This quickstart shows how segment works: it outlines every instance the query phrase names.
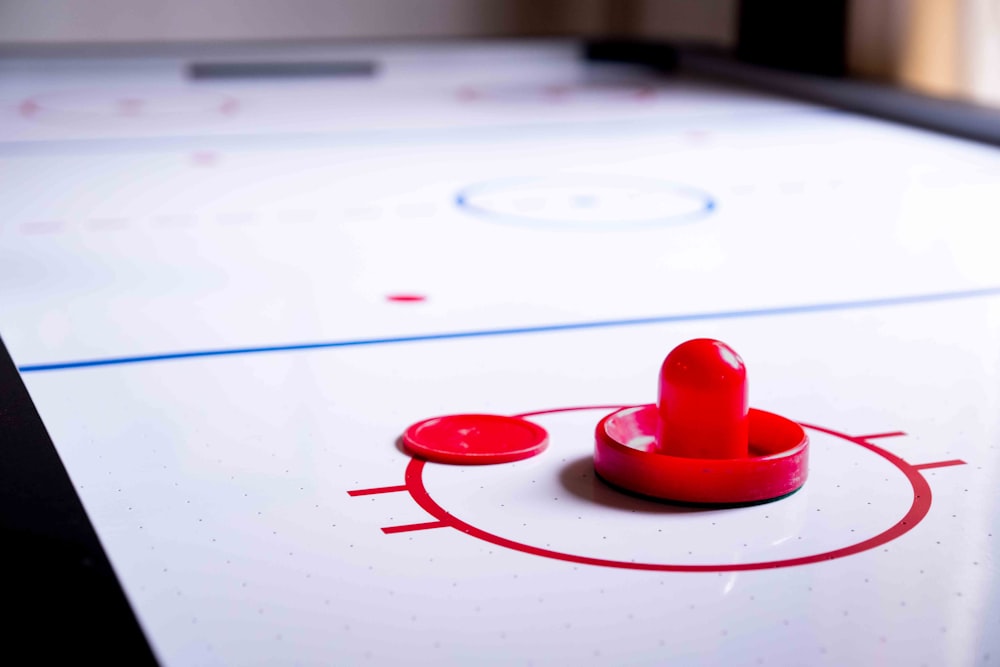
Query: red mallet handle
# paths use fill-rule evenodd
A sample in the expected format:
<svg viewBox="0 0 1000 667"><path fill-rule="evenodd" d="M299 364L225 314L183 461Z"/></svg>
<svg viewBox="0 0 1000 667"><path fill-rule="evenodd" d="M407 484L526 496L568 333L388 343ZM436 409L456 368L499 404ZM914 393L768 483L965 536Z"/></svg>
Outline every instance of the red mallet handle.
<svg viewBox="0 0 1000 667"><path fill-rule="evenodd" d="M748 392L745 366L739 355L726 344L712 339L694 339L679 345L665 359L660 372L657 408L659 420L656 437L656 451L669 456L708 459L726 459L748 457Z"/></svg>

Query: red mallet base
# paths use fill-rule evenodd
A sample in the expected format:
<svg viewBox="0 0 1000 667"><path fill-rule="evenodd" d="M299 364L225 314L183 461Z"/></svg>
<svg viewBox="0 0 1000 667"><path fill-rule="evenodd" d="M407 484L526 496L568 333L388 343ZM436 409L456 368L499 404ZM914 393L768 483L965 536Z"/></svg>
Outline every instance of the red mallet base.
<svg viewBox="0 0 1000 667"><path fill-rule="evenodd" d="M466 465L504 463L526 459L542 452L548 447L548 434L544 428L522 418L487 414L460 414L426 419L411 426L403 433L403 444L411 454L434 462Z"/></svg>
<svg viewBox="0 0 1000 667"><path fill-rule="evenodd" d="M657 406L652 404L617 411L603 418L597 426L594 462L596 473L609 484L637 494L662 500L701 505L743 505L775 500L798 490L806 482L808 462L808 437L800 425L779 415L749 408L749 456L729 459L712 459L677 457L659 453L654 449L658 417Z"/></svg>

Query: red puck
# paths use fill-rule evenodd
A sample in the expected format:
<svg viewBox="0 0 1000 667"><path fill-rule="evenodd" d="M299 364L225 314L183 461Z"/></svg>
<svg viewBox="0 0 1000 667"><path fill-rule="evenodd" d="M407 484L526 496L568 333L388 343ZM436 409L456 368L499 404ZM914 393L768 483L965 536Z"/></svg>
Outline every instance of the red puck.
<svg viewBox="0 0 1000 667"><path fill-rule="evenodd" d="M407 428L403 435L403 443L410 453L434 462L457 464L487 464L513 462L531 457L544 451L548 445L548 435L544 428L523 418L488 414L460 414L432 418L421 421Z"/></svg>

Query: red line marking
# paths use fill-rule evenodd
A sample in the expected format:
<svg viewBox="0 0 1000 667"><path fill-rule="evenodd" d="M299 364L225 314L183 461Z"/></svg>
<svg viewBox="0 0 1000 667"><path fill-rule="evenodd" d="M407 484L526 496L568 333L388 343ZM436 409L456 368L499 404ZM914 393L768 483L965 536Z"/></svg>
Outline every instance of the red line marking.
<svg viewBox="0 0 1000 667"><path fill-rule="evenodd" d="M387 300L394 302L410 303L426 301L427 297L419 294L391 294L386 296Z"/></svg>
<svg viewBox="0 0 1000 667"><path fill-rule="evenodd" d="M425 530L446 527L450 527L450 525L442 521L434 521L424 523L412 524L382 528L383 533L389 534Z"/></svg>
<svg viewBox="0 0 1000 667"><path fill-rule="evenodd" d="M27 99L22 102L19 107L19 111L23 117L28 118L33 116L38 113L41 109L40 105L35 101L31 99Z"/></svg>
<svg viewBox="0 0 1000 667"><path fill-rule="evenodd" d="M408 491L408 487L405 485L397 485L395 486L379 487L366 489L350 490L347 492L351 497L359 496L379 494Z"/></svg>
<svg viewBox="0 0 1000 667"><path fill-rule="evenodd" d="M956 465L962 462L952 461L914 466L901 458L862 439L817 426L801 424L806 428L831 435L862 447L884 458L897 467L910 483L913 495L911 506L899 520L882 532L865 540L844 547L806 556L769 561L737 563L696 564L643 563L597 558L550 550L504 538L471 525L450 514L432 498L423 483L422 472L427 462L412 458L405 472L406 485L415 503L440 521L427 524L417 524L412 527L382 528L385 533L441 527L451 527L470 536L498 546L533 555L579 564L646 571L713 572L763 570L825 562L864 552L888 543L910 531L925 518L932 504L931 486L917 468L938 465ZM611 406L595 406L584 408L565 408L527 413L518 416L533 415L576 410L603 409Z"/></svg>
<svg viewBox="0 0 1000 667"><path fill-rule="evenodd" d="M858 439L865 440L892 437L903 436L907 433L900 431L890 432L878 433L866 435L856 436Z"/></svg>
<svg viewBox="0 0 1000 667"><path fill-rule="evenodd" d="M912 465L914 469L920 470L952 466L961 465L966 465L965 461L957 459L949 460L919 464Z"/></svg>
<svg viewBox="0 0 1000 667"><path fill-rule="evenodd" d="M213 166L219 162L219 156L216 152L210 151L198 151L192 153L190 157L192 163L198 166Z"/></svg>
<svg viewBox="0 0 1000 667"><path fill-rule="evenodd" d="M146 100L139 98L121 98L116 101L116 107L118 115L127 116L137 116L142 114L148 106Z"/></svg>

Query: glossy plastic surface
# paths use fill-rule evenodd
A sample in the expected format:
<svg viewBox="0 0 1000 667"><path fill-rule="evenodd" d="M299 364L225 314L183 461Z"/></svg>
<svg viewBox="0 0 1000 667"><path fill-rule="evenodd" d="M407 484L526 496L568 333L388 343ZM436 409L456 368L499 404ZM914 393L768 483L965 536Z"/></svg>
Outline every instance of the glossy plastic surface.
<svg viewBox="0 0 1000 667"><path fill-rule="evenodd" d="M729 459L746 457L748 452L748 391L745 365L739 355L724 342L700 337L678 345L663 362L660 373L657 405L659 417L656 441L657 452L673 456L710 459Z"/></svg>
<svg viewBox="0 0 1000 667"><path fill-rule="evenodd" d="M486 464L512 462L534 456L544 451L548 445L548 435L544 428L522 418L487 414L460 414L432 418L413 424L404 433L403 442L407 450L416 456L440 463L469 464Z"/></svg>
<svg viewBox="0 0 1000 667"><path fill-rule="evenodd" d="M653 404L616 411L600 421L597 427L594 461L595 470L606 482L638 494L664 500L701 504L747 504L775 499L799 489L806 481L808 466L808 438L801 426L781 416L760 410L750 409L748 414L749 456L731 459L716 459L673 456L657 452L653 441L658 419L657 406Z"/></svg>

